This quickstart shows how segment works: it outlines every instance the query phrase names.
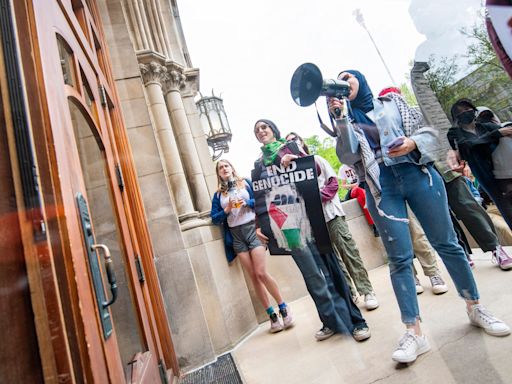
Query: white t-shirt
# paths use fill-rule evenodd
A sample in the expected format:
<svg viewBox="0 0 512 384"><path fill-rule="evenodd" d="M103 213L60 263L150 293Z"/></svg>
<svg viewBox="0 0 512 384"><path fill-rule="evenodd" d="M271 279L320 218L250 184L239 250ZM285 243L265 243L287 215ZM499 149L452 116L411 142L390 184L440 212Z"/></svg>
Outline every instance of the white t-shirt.
<svg viewBox="0 0 512 384"><path fill-rule="evenodd" d="M255 220L255 213L253 209L243 204L240 208L233 208L230 212L227 217L228 227L234 227L249 223L250 222ZM250 200L250 195L246 188L237 189L239 197L245 200ZM220 198L221 207L224 209L228 204L229 200L229 195L221 193Z"/></svg>
<svg viewBox="0 0 512 384"><path fill-rule="evenodd" d="M358 177L354 169L344 164L339 169L338 174L338 178L341 180L345 180L347 185L348 184L352 184L357 183L359 182Z"/></svg>
<svg viewBox="0 0 512 384"><path fill-rule="evenodd" d="M336 194L331 200L322 203L323 210L326 223L332 220L337 216L345 216L339 196ZM322 188L328 180L332 177L336 178L336 173L328 162L328 161L321 157L315 154L315 161L318 165L322 173L318 177L318 182L319 188Z"/></svg>

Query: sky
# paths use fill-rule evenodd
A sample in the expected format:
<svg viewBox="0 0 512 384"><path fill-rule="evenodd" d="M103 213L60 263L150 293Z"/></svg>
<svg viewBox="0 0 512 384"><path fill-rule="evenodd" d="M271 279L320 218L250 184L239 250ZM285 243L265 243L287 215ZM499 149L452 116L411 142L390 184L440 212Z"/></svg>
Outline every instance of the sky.
<svg viewBox="0 0 512 384"><path fill-rule="evenodd" d="M319 67L325 79L334 78L343 69L357 69L365 75L374 93L393 84L366 30L356 20L352 12L357 8L361 9L366 25L397 85L408 82L407 77L412 60L426 61L431 54L446 55L465 52L467 41L459 32L459 28L470 26L476 19L481 0L319 0L262 0L255 2L232 0L185 0L177 2L192 65L200 69L200 91L205 97L213 93L222 98L233 136L229 152L222 157L231 160L240 175L249 176L254 163L260 152L260 146L253 133L254 123L261 118L271 119L284 135L292 130L304 137L317 135L322 139L329 137L320 129L314 106L298 107L290 96L290 80L296 68L303 63L312 62ZM325 100L319 100L318 107L323 118L327 120Z"/></svg>

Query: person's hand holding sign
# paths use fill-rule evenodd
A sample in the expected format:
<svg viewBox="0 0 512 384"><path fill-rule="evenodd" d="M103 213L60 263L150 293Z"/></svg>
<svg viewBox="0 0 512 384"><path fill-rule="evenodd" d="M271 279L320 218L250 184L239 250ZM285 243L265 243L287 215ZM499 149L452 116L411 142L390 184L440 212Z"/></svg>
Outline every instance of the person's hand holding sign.
<svg viewBox="0 0 512 384"><path fill-rule="evenodd" d="M298 156L293 154L287 154L283 156L281 160L281 165L282 165L286 168L289 166L290 162L298 158Z"/></svg>

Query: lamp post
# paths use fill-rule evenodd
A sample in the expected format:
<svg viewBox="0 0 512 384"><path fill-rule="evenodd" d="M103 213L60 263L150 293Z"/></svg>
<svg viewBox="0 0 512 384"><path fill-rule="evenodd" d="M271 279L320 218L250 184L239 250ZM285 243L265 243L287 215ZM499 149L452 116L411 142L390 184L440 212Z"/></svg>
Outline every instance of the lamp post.
<svg viewBox="0 0 512 384"><path fill-rule="evenodd" d="M358 8L353 11L354 18L355 17L357 22L365 29L369 36L371 41L373 44L386 70L390 78L393 85L396 86L396 83L393 78L390 71L385 62L383 57L370 32L366 26L361 10Z"/></svg>
<svg viewBox="0 0 512 384"><path fill-rule="evenodd" d="M207 142L212 151L212 160L217 160L225 153L229 152L229 142L231 141L232 135L224 108L222 99L214 95L212 90L212 96L202 96L196 103L199 113L200 120L207 137Z"/></svg>

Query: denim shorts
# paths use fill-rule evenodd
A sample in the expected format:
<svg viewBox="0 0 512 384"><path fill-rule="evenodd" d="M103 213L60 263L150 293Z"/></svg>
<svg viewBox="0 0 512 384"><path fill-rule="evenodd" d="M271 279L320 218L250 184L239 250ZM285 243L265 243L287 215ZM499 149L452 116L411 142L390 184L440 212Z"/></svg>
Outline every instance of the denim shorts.
<svg viewBox="0 0 512 384"><path fill-rule="evenodd" d="M263 245L256 235L256 227L254 221L239 226L231 227L230 230L233 237L233 246L235 253L247 252L259 246L263 246Z"/></svg>

